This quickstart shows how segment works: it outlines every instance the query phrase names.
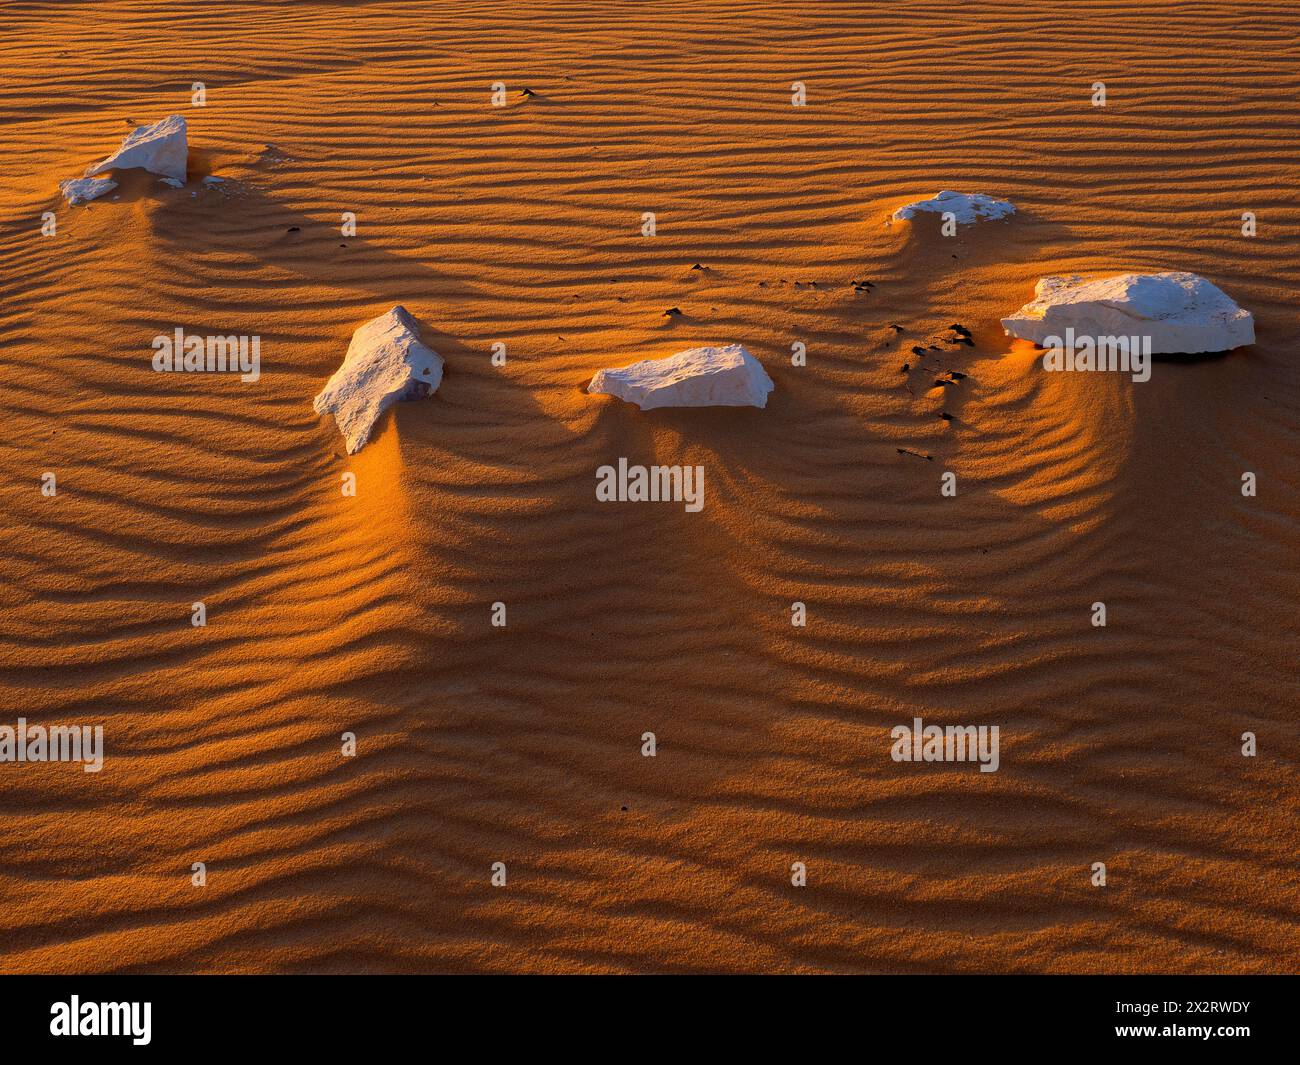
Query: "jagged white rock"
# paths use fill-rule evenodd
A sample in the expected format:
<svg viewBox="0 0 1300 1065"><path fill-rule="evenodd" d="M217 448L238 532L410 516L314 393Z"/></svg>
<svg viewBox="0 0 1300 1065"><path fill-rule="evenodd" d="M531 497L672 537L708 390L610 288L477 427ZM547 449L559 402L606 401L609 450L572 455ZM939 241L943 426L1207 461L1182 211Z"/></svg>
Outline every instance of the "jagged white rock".
<svg viewBox="0 0 1300 1065"><path fill-rule="evenodd" d="M892 216L894 220L910 220L919 212L952 213L957 224L968 225L980 220L993 220L1002 218L1015 212L1016 208L1012 203L996 199L983 193L961 193L945 189L932 198L907 204L897 209Z"/></svg>
<svg viewBox="0 0 1300 1065"><path fill-rule="evenodd" d="M641 361L622 368L598 370L587 389L589 393L613 395L646 410L662 407L737 406L765 407L768 395L775 387L760 362L740 344L689 349L667 358Z"/></svg>
<svg viewBox="0 0 1300 1065"><path fill-rule="evenodd" d="M138 127L125 137L117 152L100 162L87 167L84 174L88 177L114 169L142 168L160 176L177 180L183 184L186 178L188 153L186 119L180 115L173 115L151 125Z"/></svg>
<svg viewBox="0 0 1300 1065"><path fill-rule="evenodd" d="M110 178L79 178L65 181L60 184L60 190L71 205L76 206L97 198L110 192L117 188L117 182Z"/></svg>
<svg viewBox="0 0 1300 1065"><path fill-rule="evenodd" d="M399 304L386 313L356 328L343 363L313 402L317 414L333 413L338 427L345 439L349 454L355 454L368 442L374 423L395 402L426 397L437 390L443 375L443 359L420 340L418 322Z"/></svg>
<svg viewBox="0 0 1300 1065"><path fill-rule="evenodd" d="M1042 344L1049 337L1063 337L1067 328L1072 328L1076 336L1151 336L1151 354L1219 352L1254 343L1253 317L1215 285L1192 272L1164 272L1156 274L1127 274L1099 279L1087 279L1077 276L1051 276L1040 279L1035 288L1035 299L1001 322L1007 334Z"/></svg>

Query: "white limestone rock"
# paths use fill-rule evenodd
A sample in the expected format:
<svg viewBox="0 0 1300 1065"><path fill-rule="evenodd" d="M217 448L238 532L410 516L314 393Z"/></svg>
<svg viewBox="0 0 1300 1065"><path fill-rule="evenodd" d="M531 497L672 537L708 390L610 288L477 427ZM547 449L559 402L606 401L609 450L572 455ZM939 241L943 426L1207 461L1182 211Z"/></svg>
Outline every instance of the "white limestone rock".
<svg viewBox="0 0 1300 1065"><path fill-rule="evenodd" d="M1041 278L1035 288L1035 299L1001 322L1007 334L1043 345L1047 337L1064 337L1066 328L1072 328L1076 336L1151 336L1151 354L1219 352L1254 343L1253 317L1216 286L1193 272L1164 272L1156 274L1127 274L1101 279L1054 276Z"/></svg>
<svg viewBox="0 0 1300 1065"><path fill-rule="evenodd" d="M60 190L71 205L76 206L97 198L110 192L117 188L117 182L109 178L81 178L64 181L60 185Z"/></svg>
<svg viewBox="0 0 1300 1065"><path fill-rule="evenodd" d="M138 127L128 134L117 152L100 162L87 167L84 173L88 177L115 169L142 168L152 173L184 183L186 178L188 153L186 119L180 115L173 115L151 125Z"/></svg>
<svg viewBox="0 0 1300 1065"><path fill-rule="evenodd" d="M996 220L1013 214L1017 208L1010 202L996 199L983 193L961 193L949 190L939 192L931 199L910 203L897 209L892 216L894 220L909 220L923 212L941 213L952 212L958 225L969 225L981 220Z"/></svg>
<svg viewBox="0 0 1300 1065"><path fill-rule="evenodd" d="M400 305L361 326L355 331L343 363L314 400L314 409L319 414L332 413L345 440L349 454L355 454L367 443L374 425L385 411L396 402L424 398L436 391L442 379L444 363L440 356L420 341L418 323L406 309Z"/></svg>
<svg viewBox="0 0 1300 1065"><path fill-rule="evenodd" d="M760 362L740 344L718 347L703 347L686 350L667 358L641 361L622 368L598 370L586 391L590 393L613 395L647 410L663 407L744 406L765 407L768 394L775 388Z"/></svg>

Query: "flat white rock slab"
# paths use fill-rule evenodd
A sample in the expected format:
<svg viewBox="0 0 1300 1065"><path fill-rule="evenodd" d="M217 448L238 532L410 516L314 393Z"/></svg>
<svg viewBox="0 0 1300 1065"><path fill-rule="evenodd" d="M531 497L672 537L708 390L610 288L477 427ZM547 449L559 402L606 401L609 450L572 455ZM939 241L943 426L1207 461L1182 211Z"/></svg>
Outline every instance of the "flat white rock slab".
<svg viewBox="0 0 1300 1065"><path fill-rule="evenodd" d="M60 184L60 190L71 205L76 206L104 195L117 188L117 182L110 178L80 178L65 181Z"/></svg>
<svg viewBox="0 0 1300 1065"><path fill-rule="evenodd" d="M1043 277L1036 285L1035 299L1001 322L1007 334L1043 345L1048 337L1063 338L1068 327L1078 336L1151 336L1151 354L1219 352L1254 343L1253 317L1214 284L1190 272L1164 272L1155 274L1126 274L1102 279L1056 276Z"/></svg>
<svg viewBox="0 0 1300 1065"><path fill-rule="evenodd" d="M775 387L760 362L740 344L694 348L663 359L641 361L622 368L598 370L586 391L591 393L612 395L637 405L643 410L665 407L738 406L765 407L768 395Z"/></svg>
<svg viewBox="0 0 1300 1065"><path fill-rule="evenodd" d="M186 178L188 153L186 119L180 115L173 115L151 125L138 127L126 136L117 152L100 162L87 167L84 173L88 177L114 169L142 168L152 173L184 183Z"/></svg>
<svg viewBox="0 0 1300 1065"><path fill-rule="evenodd" d="M910 203L897 209L892 216L894 220L908 220L923 212L939 213L950 212L954 215L957 224L966 225L982 220L995 220L1011 215L1017 209L1010 202L996 199L983 193L962 193L944 189L931 199Z"/></svg>
<svg viewBox="0 0 1300 1065"><path fill-rule="evenodd" d="M314 400L314 409L319 414L332 413L345 440L349 454L355 454L368 442L373 427L383 413L396 402L424 398L436 391L442 379L444 362L441 357L420 340L417 321L400 305L362 325L355 331L343 363Z"/></svg>

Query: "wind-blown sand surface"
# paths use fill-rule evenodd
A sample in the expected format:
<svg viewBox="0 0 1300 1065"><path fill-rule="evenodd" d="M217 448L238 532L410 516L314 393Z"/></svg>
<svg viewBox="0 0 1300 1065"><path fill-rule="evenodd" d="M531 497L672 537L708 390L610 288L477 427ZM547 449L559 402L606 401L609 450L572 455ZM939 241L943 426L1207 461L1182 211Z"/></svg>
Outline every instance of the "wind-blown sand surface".
<svg viewBox="0 0 1300 1065"><path fill-rule="evenodd" d="M1300 150L1300 17L1285 3L496 4L185 4L7 4L0 25L0 417L0 723L104 724L106 765L0 765L0 971L1296 971L1300 964L1297 694ZM1047 273L1201 272L1255 315L1258 343L1224 357L1161 361L1145 385L1118 374L1043 374L1032 345L1005 339L999 324ZM360 322L405 304L447 366L435 397L395 408L355 458L311 404ZM596 369L733 341L747 345L776 382L767 409L639 410L583 391ZM56 185L114 149L130 127L175 113L189 121L191 185L178 191L129 173L117 199L68 208ZM150 339L179 325L194 333L260 335L262 380L152 372ZM594 470L618 460L706 467L706 507L597 503ZM1001 726L1001 768L892 762L889 731L912 721ZM936 220L886 225L893 208L945 188L984 191L1018 204L1016 218L940 237ZM941 344L953 322L973 330L974 347ZM929 389L938 368L970 374L958 387ZM357 212L357 237L339 236L341 212ZM942 471L958 474L957 498L939 495ZM1258 474L1258 497L1241 496L1242 471ZM190 107L191 82L207 84L207 107ZM807 603L808 627L790 626L792 602Z"/></svg>

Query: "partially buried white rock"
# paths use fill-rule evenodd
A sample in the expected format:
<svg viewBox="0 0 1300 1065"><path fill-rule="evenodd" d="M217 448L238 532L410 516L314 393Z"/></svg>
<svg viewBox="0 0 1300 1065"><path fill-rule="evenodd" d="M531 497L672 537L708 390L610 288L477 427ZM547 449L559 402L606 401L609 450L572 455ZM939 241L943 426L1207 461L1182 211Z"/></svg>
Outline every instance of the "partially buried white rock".
<svg viewBox="0 0 1300 1065"><path fill-rule="evenodd" d="M1001 322L1007 334L1042 344L1049 338L1063 338L1068 327L1079 337L1151 337L1151 354L1222 352L1254 342L1253 317L1216 286L1193 272L1164 272L1156 274L1127 274L1101 279L1054 276L1044 277L1036 284L1035 299Z"/></svg>
<svg viewBox="0 0 1300 1065"><path fill-rule="evenodd" d="M87 177L114 169L142 168L152 173L184 183L186 178L188 153L186 119L179 115L173 115L151 125L136 128L125 138L117 152L100 162L86 168L84 173Z"/></svg>
<svg viewBox="0 0 1300 1065"><path fill-rule="evenodd" d="M70 204L75 206L97 198L117 188L117 182L109 178L81 178L64 181L60 185L60 190Z"/></svg>
<svg viewBox="0 0 1300 1065"><path fill-rule="evenodd" d="M1010 202L996 199L983 193L961 193L945 189L930 199L911 203L899 208L893 214L893 220L908 220L923 212L942 213L951 211L957 224L968 225L978 221L999 219L1014 213L1016 209Z"/></svg>
<svg viewBox="0 0 1300 1065"><path fill-rule="evenodd" d="M443 376L443 359L420 341L416 319L401 305L362 325L355 331L343 363L313 402L317 414L333 413L337 424L346 441L348 453L355 454L368 442L374 423L395 402L426 397L436 391Z"/></svg>
<svg viewBox="0 0 1300 1065"><path fill-rule="evenodd" d="M775 388L760 362L740 344L694 348L663 359L641 361L623 368L598 370L587 389L589 393L608 394L638 405L642 411L661 407L744 406L766 407L767 395Z"/></svg>

